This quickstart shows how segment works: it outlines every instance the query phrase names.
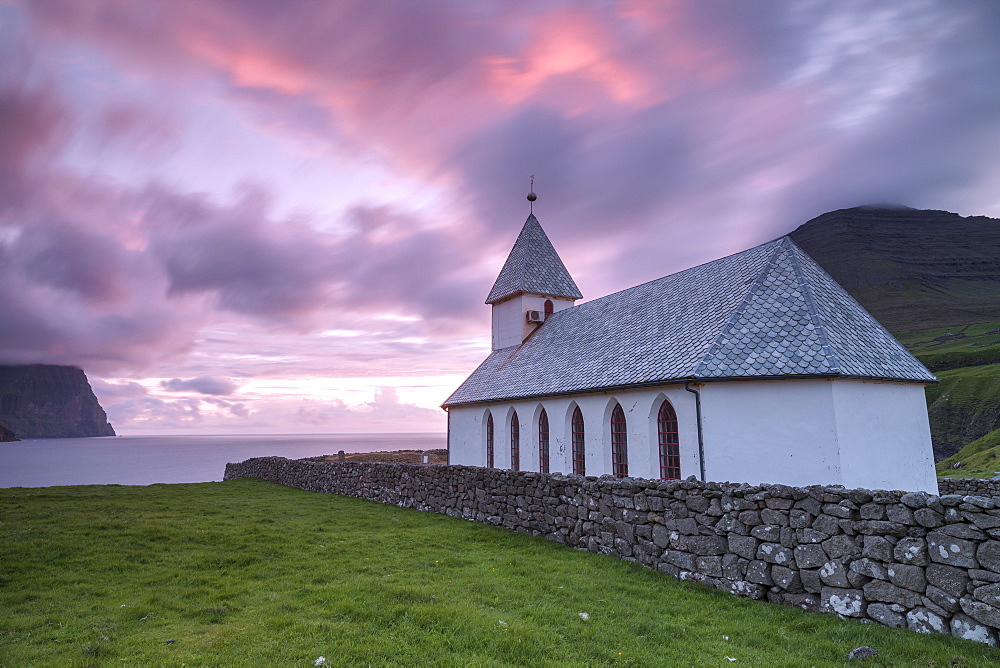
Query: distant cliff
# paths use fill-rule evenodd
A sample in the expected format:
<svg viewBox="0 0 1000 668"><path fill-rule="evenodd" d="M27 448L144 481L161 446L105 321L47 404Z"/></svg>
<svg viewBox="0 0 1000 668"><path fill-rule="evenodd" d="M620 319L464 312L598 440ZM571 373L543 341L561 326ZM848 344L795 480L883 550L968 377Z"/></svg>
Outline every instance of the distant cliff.
<svg viewBox="0 0 1000 668"><path fill-rule="evenodd" d="M0 442L10 442L19 440L11 429L4 423L0 421Z"/></svg>
<svg viewBox="0 0 1000 668"><path fill-rule="evenodd" d="M82 369L75 367L47 365L24 365L20 366L0 366L0 419L20 438L41 438L114 436L115 432L92 390L88 380Z"/></svg>

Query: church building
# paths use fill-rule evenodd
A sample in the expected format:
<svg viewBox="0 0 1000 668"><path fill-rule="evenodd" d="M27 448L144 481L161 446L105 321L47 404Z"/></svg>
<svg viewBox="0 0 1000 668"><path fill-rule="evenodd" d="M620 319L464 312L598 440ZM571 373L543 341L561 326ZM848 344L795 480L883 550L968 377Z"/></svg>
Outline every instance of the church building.
<svg viewBox="0 0 1000 668"><path fill-rule="evenodd" d="M802 485L815 484L938 492L923 388L937 379L787 236L744 251L579 305L580 291L533 214L528 217L486 301L492 308L492 352L447 400L449 463L520 470L667 479L695 477L701 480Z"/></svg>

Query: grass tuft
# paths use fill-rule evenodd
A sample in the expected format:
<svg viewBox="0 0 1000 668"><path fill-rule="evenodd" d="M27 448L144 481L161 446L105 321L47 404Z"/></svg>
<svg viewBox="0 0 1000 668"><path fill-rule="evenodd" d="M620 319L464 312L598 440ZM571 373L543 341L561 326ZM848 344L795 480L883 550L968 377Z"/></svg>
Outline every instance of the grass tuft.
<svg viewBox="0 0 1000 668"><path fill-rule="evenodd" d="M950 665L954 657L970 666L995 662L996 650L946 636L927 636L739 598L695 584L681 582L616 558L577 551L541 539L441 516L337 496L314 494L251 479L223 483L138 487L104 486L0 489L0 665L312 665L322 655L328 665L658 665L846 666L848 652L861 645L873 646L880 654L877 666Z"/></svg>

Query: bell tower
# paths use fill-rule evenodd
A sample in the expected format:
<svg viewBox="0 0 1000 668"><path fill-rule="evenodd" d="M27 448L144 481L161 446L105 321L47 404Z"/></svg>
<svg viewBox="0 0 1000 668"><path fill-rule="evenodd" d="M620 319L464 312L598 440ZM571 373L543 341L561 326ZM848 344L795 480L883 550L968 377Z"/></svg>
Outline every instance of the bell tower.
<svg viewBox="0 0 1000 668"><path fill-rule="evenodd" d="M552 314L572 306L582 295L532 211L527 219L486 301L492 308L492 347L493 351L519 345ZM538 197L531 191L527 199L533 203Z"/></svg>

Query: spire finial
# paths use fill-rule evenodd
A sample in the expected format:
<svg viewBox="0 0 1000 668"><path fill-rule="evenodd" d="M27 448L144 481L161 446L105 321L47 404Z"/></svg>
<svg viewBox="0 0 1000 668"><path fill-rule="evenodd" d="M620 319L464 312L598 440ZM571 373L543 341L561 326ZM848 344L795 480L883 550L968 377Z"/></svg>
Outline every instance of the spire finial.
<svg viewBox="0 0 1000 668"><path fill-rule="evenodd" d="M533 191L533 185L534 175L531 175L530 179L530 183L529 192L527 195L527 199L529 202L529 213L533 214L533 202L537 200L537 195Z"/></svg>

